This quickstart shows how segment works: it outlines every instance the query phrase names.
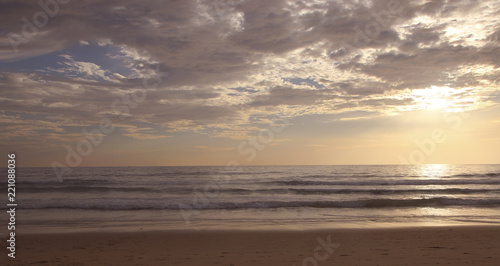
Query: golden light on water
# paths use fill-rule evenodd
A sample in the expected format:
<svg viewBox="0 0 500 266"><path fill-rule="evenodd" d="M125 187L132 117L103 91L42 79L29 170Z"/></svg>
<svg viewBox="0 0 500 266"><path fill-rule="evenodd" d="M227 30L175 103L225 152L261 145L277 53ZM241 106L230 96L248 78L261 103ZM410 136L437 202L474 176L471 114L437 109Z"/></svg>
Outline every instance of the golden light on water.
<svg viewBox="0 0 500 266"><path fill-rule="evenodd" d="M427 164L423 165L419 165L417 171L417 176L418 176L425 179L432 179L447 176L449 171L450 170L448 165L446 164Z"/></svg>
<svg viewBox="0 0 500 266"><path fill-rule="evenodd" d="M447 164L428 164L424 165L420 165L418 169L416 169L418 172L418 176L422 179L438 179L448 175L449 171L451 170ZM429 216L446 216L451 214L451 211L444 208L425 207L418 209L422 215ZM437 189L437 190L446 188L446 186L440 185L426 185L421 188L430 189ZM424 197L433 197L437 195L427 195ZM440 195L440 197L446 197L449 195ZM430 224L434 225L435 221L431 221Z"/></svg>

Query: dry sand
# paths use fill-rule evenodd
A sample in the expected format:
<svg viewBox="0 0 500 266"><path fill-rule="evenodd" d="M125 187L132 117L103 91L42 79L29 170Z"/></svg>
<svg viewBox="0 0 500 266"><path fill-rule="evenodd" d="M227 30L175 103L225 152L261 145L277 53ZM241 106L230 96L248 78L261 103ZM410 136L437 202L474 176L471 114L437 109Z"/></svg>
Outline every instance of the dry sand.
<svg viewBox="0 0 500 266"><path fill-rule="evenodd" d="M124 233L79 233L18 235L17 240L16 259L8 258L5 250L0 260L0 265L197 265L221 265L228 266L257 265L261 266L274 265L451 265L500 265L500 227L473 226L461 227L431 227L376 229L338 229L315 231L175 231ZM320 244L321 241L327 242L330 235L333 248Z"/></svg>

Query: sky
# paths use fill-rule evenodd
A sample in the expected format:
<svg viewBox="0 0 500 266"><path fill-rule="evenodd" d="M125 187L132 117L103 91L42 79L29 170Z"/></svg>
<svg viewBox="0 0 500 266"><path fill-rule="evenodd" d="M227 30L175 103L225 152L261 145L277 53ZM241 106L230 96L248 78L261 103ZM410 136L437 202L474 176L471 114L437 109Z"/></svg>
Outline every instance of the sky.
<svg viewBox="0 0 500 266"><path fill-rule="evenodd" d="M15 152L18 166L64 167L87 166L156 166L179 165L291 165L453 163L500 163L500 20L500 1L426 1L312 0L308 1L266 0L170 0L70 1L66 0L20 1L0 0L0 150L5 154Z"/></svg>

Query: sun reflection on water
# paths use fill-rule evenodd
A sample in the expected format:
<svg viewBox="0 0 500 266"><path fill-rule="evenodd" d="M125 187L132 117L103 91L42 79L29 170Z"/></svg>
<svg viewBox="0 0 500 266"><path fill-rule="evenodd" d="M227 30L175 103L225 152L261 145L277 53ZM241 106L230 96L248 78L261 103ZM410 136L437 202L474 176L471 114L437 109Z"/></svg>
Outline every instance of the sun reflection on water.
<svg viewBox="0 0 500 266"><path fill-rule="evenodd" d="M424 179L432 179L444 177L448 176L450 171L450 167L446 164L427 164L425 165L419 165L417 169L415 169L417 172L417 176Z"/></svg>

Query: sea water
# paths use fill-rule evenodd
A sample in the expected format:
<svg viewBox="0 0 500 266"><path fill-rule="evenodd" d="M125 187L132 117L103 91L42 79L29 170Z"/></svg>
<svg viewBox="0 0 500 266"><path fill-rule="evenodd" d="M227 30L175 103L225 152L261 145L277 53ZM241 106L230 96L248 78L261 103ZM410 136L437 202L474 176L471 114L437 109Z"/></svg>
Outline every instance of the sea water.
<svg viewBox="0 0 500 266"><path fill-rule="evenodd" d="M21 232L38 233L76 231L114 231L208 229L313 229L340 227L360 227L471 224L500 224L500 165L360 165L336 166L245 166L227 167L205 166L161 167L87 167L73 168L62 179L58 179L52 168L18 168L16 180L16 231ZM6 177L0 186L7 196ZM3 210L2 219L6 222L8 218Z"/></svg>

